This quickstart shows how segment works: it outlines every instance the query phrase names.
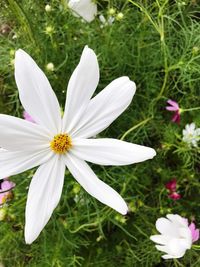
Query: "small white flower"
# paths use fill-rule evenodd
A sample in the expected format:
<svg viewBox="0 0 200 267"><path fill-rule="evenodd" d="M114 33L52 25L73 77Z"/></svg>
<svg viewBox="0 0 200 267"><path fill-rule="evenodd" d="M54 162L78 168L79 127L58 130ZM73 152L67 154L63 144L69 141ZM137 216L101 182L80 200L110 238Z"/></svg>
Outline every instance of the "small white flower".
<svg viewBox="0 0 200 267"><path fill-rule="evenodd" d="M160 234L161 235L154 235L150 237L150 239L160 245L156 245L156 248L160 251L167 253L161 257L165 259L179 258L185 255L186 250L191 248L192 244L192 233L188 225L188 223L187 219L183 218L180 216L176 214L168 214L165 219L164 217L160 218L156 221L156 228Z"/></svg>
<svg viewBox="0 0 200 267"><path fill-rule="evenodd" d="M103 28L105 26L112 25L115 19L114 17L110 16L109 16L107 20L102 14L99 16L99 20L100 20L102 24L101 23L101 28Z"/></svg>
<svg viewBox="0 0 200 267"><path fill-rule="evenodd" d="M106 24L106 20L104 16L104 15L101 14L99 17L99 19L102 24Z"/></svg>
<svg viewBox="0 0 200 267"><path fill-rule="evenodd" d="M197 147L197 143L200 139L200 128L196 128L195 123L191 123L186 125L184 130L183 131L183 136L182 140L187 143L191 146Z"/></svg>
<svg viewBox="0 0 200 267"><path fill-rule="evenodd" d="M90 22L94 19L97 14L97 5L91 0L70 0L68 3L69 8L72 10L74 15L82 17L85 21Z"/></svg>
<svg viewBox="0 0 200 267"><path fill-rule="evenodd" d="M18 37L17 33L16 35L15 33L12 37L12 39L17 39Z"/></svg>
<svg viewBox="0 0 200 267"><path fill-rule="evenodd" d="M52 213L59 201L63 186L66 166L82 187L95 198L124 215L128 210L127 204L118 193L98 178L89 166L86 161L102 165L126 165L146 160L154 157L156 153L153 149L146 147L110 138L95 139L91 138L107 128L130 104L136 89L135 83L130 81L128 77L120 77L112 82L96 96L92 98L99 81L99 68L97 58L94 51L85 46L80 61L69 80L64 115L62 116L57 98L48 80L45 75L30 56L22 50L17 50L15 58L15 77L19 92L19 97L24 109L36 123L6 115L0 114L0 147L4 148L0 150L0 179L6 177L17 174L40 165L32 179L29 189L26 207L26 214L25 237L26 243L32 243L38 236L50 218Z"/></svg>

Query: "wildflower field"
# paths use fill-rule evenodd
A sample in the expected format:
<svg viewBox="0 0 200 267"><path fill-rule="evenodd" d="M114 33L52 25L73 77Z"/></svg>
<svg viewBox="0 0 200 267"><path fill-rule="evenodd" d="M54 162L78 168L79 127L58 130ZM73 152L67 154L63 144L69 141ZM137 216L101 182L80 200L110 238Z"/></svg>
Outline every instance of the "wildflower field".
<svg viewBox="0 0 200 267"><path fill-rule="evenodd" d="M68 0L0 0L0 267L105 267L200 267L200 245L199 240L200 216L199 210L200 176L200 2L196 0Z"/></svg>

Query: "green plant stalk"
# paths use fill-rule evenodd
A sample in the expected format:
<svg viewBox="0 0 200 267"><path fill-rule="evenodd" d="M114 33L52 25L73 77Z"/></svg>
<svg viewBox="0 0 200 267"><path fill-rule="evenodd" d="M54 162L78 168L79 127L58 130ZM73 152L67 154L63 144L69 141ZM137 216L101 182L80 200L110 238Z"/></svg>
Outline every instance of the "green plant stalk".
<svg viewBox="0 0 200 267"><path fill-rule="evenodd" d="M144 125L148 122L154 118L152 117L150 117L140 122L132 127L123 134L123 135L120 139L120 140L124 140L126 136L139 127Z"/></svg>
<svg viewBox="0 0 200 267"><path fill-rule="evenodd" d="M35 48L37 52L39 48L33 32L31 25L27 16L25 12L21 6L19 5L17 1L13 0L7 0L8 3L10 8L17 19L19 23L22 27L24 31L24 35L29 37L29 40L32 45L34 45L34 49Z"/></svg>

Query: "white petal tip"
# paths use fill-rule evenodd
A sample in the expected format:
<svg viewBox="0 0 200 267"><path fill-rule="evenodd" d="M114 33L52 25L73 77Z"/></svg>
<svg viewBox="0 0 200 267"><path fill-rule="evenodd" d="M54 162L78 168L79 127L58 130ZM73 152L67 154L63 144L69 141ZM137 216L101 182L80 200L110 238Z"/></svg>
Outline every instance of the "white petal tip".
<svg viewBox="0 0 200 267"><path fill-rule="evenodd" d="M25 234L24 232L25 236L25 243L29 245L33 243L37 238L39 235L40 234L34 234L34 233L30 231L28 232L26 228L26 225L25 227Z"/></svg>
<svg viewBox="0 0 200 267"><path fill-rule="evenodd" d="M28 60L26 59L31 57L24 51L25 50L19 49L15 52L15 69L18 67L16 66L20 67L19 65L22 61L27 62L24 60Z"/></svg>
<svg viewBox="0 0 200 267"><path fill-rule="evenodd" d="M154 235L152 235L151 237L150 235L150 240L154 242L155 242L154 239Z"/></svg>
<svg viewBox="0 0 200 267"><path fill-rule="evenodd" d="M129 210L127 205L124 201L124 199L122 204L123 205L119 208L115 210L120 213L122 215L126 215L127 214Z"/></svg>
<svg viewBox="0 0 200 267"><path fill-rule="evenodd" d="M15 57L26 54L27 53L23 50L21 49L17 49L19 50L16 50L15 55Z"/></svg>
<svg viewBox="0 0 200 267"><path fill-rule="evenodd" d="M28 245L33 244L31 243L35 240L33 240L29 237L26 237L25 235L25 243Z"/></svg>
<svg viewBox="0 0 200 267"><path fill-rule="evenodd" d="M127 210L119 212L123 215L127 215L128 211L129 210Z"/></svg>
<svg viewBox="0 0 200 267"><path fill-rule="evenodd" d="M94 51L94 50L89 47L87 46L89 45L85 45L83 50L82 54L89 53L93 55L93 57L94 55L96 59L96 55Z"/></svg>
<svg viewBox="0 0 200 267"><path fill-rule="evenodd" d="M151 149L151 159L156 156L157 153L156 152L154 149Z"/></svg>

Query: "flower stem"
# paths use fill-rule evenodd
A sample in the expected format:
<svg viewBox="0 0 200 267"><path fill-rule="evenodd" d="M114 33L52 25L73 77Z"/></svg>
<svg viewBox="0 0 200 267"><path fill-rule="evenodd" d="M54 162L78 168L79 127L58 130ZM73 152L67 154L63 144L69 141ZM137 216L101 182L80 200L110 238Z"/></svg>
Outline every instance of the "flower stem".
<svg viewBox="0 0 200 267"><path fill-rule="evenodd" d="M199 110L200 108L200 107L193 107L195 108L182 109L181 108L181 112L190 111Z"/></svg>
<svg viewBox="0 0 200 267"><path fill-rule="evenodd" d="M184 265L183 265L176 259L174 259L174 266L176 267L181 266L179 267L184 267Z"/></svg>
<svg viewBox="0 0 200 267"><path fill-rule="evenodd" d="M196 250L200 250L200 245L192 245L192 249Z"/></svg>
<svg viewBox="0 0 200 267"><path fill-rule="evenodd" d="M125 132L121 138L120 139L120 140L124 140L125 137L134 130L141 126L145 124L153 118L151 117L148 118L135 125Z"/></svg>

